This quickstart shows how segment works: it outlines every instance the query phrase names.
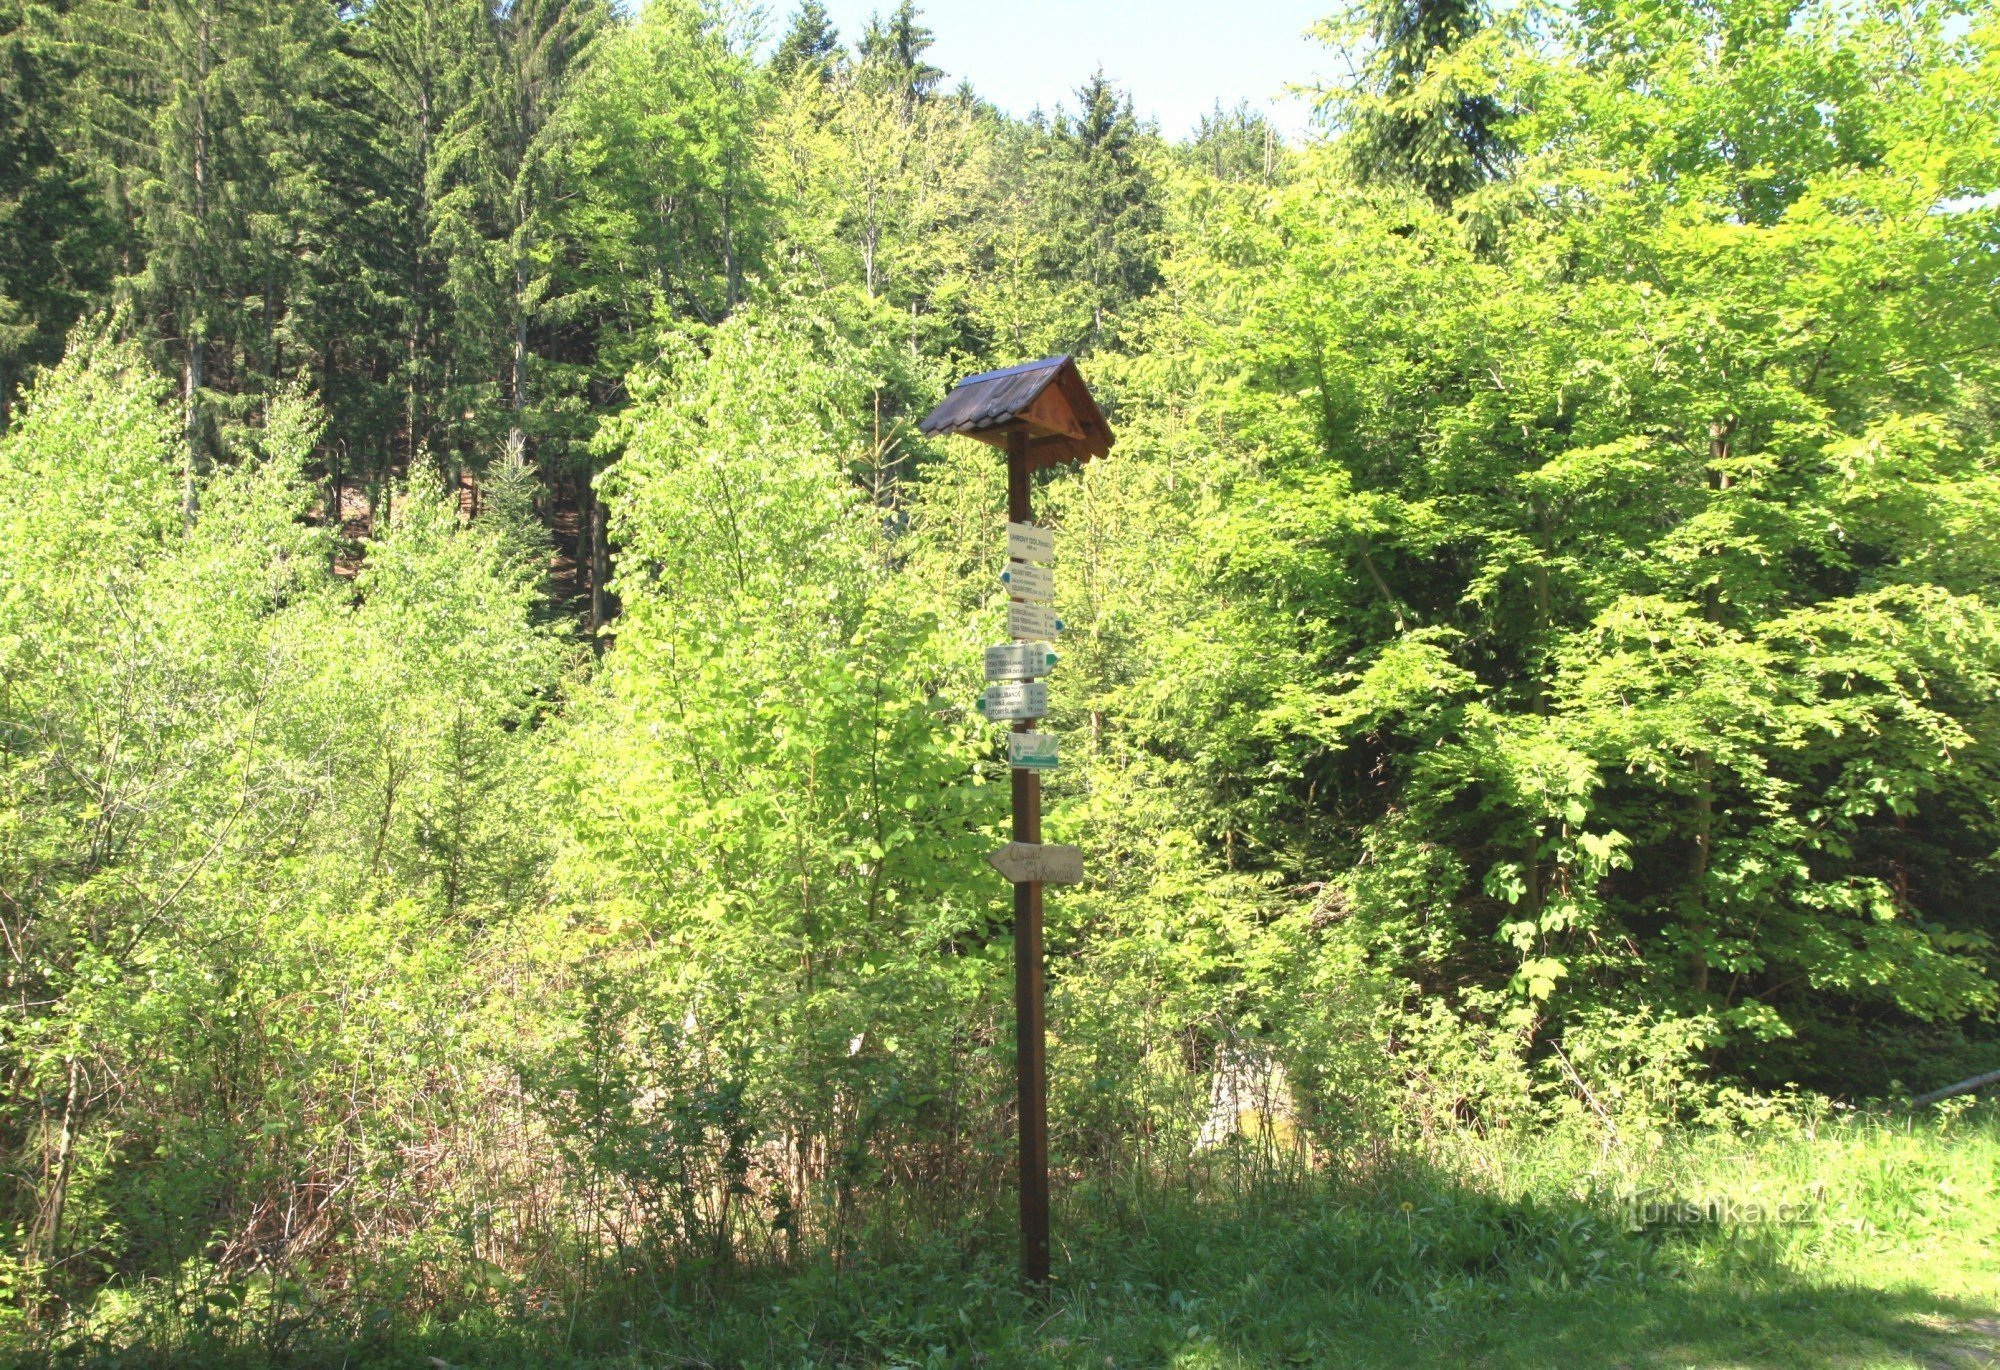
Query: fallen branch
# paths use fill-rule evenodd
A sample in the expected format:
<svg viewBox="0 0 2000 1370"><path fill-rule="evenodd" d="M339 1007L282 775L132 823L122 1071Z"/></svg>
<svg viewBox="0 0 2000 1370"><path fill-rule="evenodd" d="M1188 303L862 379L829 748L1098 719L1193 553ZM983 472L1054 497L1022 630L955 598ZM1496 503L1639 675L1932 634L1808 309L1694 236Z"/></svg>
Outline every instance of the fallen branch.
<svg viewBox="0 0 2000 1370"><path fill-rule="evenodd" d="M1970 1092L1990 1084L2000 1083L2000 1070L1993 1070L1917 1097L1912 1100L1912 1106L1924 1106L1957 1095Z"/></svg>

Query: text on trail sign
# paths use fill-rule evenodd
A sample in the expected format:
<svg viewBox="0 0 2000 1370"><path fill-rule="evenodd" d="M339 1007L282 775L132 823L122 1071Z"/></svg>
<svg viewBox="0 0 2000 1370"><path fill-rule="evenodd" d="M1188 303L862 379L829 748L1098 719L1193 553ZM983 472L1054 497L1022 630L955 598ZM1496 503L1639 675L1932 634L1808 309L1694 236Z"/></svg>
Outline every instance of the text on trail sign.
<svg viewBox="0 0 2000 1370"><path fill-rule="evenodd" d="M1052 532L1029 523L1009 522L1007 526L1007 556L1024 561L1054 564L1055 559L1054 537Z"/></svg>
<svg viewBox="0 0 2000 1370"><path fill-rule="evenodd" d="M1080 849L1069 845L1024 843L1016 840L987 856L988 862L1011 882L1018 884L1076 884L1083 880L1082 855Z"/></svg>
<svg viewBox="0 0 2000 1370"><path fill-rule="evenodd" d="M1063 629L1063 623L1051 607L1010 600L1008 608L1008 634L1012 638L1044 641L1052 639Z"/></svg>
<svg viewBox="0 0 2000 1370"><path fill-rule="evenodd" d="M1043 681L989 685L979 705L989 721L1003 721L1037 719L1046 715L1048 703L1048 687Z"/></svg>
<svg viewBox="0 0 2000 1370"><path fill-rule="evenodd" d="M1058 764L1058 747L1056 735L1050 733L1012 731L1007 734L1009 746L1009 763L1011 768L1040 771L1057 769Z"/></svg>
<svg viewBox="0 0 2000 1370"><path fill-rule="evenodd" d="M1052 602L1054 595L1054 573L1052 568L1023 562L1010 562L1000 578L1012 596L1043 603Z"/></svg>
<svg viewBox="0 0 2000 1370"><path fill-rule="evenodd" d="M1024 642L987 647L984 652L984 670L987 681L1025 680L1049 675L1058 658L1048 642Z"/></svg>

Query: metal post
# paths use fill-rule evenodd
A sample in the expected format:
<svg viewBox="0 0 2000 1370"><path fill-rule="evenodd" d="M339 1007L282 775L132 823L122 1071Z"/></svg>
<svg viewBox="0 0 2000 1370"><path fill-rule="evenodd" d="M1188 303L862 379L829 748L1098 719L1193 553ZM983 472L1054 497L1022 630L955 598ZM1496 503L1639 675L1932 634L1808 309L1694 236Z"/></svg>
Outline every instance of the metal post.
<svg viewBox="0 0 2000 1370"><path fill-rule="evenodd" d="M1020 1258L1024 1280L1034 1287L1046 1285L1049 1275L1050 1253L1043 958L1042 887L1039 882L1014 884L1016 1033L1019 1137ZM1015 842L1040 844L1040 776L1034 771L1017 767L1011 771L1013 835ZM1013 522L1031 523L1031 488L1026 435L1017 431L1008 436L1008 517ZM1015 731L1034 731L1035 720L1014 722Z"/></svg>

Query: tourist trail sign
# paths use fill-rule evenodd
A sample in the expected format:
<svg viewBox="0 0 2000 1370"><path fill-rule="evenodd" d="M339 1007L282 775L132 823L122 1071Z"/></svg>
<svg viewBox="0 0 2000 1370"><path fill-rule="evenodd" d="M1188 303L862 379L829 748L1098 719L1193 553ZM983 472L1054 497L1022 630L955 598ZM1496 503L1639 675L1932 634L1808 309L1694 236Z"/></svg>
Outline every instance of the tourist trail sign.
<svg viewBox="0 0 2000 1370"><path fill-rule="evenodd" d="M1051 607L1012 600L1008 607L1008 633L1011 638L1033 640L1050 640L1057 636L1064 626Z"/></svg>
<svg viewBox="0 0 2000 1370"><path fill-rule="evenodd" d="M1037 471L1105 456L1115 438L1071 358L1064 356L966 377L919 426L927 435L960 434L1005 449L1007 466L1008 564L1002 580L1010 597L1008 636L1044 648L1062 626L1052 610L1054 535L1032 523L1032 476ZM1040 770L1054 765L1053 745L1048 746L1046 766L1033 762L1052 741L1038 733L1034 720L1046 712L1046 683L1033 680L989 688L989 705L996 691L1040 694L1040 704L1029 713L997 713L989 706L986 717L1016 719L1009 737L1014 842L988 859L1013 883L1021 1272L1031 1287L1047 1284L1050 1258L1046 1052L1042 891L1044 883L1076 883L1082 876L1081 854L1077 848L1041 845Z"/></svg>
<svg viewBox="0 0 2000 1370"><path fill-rule="evenodd" d="M1048 642L1018 642L985 648L984 656L985 678L989 681L1027 680L1048 675L1057 663L1057 656Z"/></svg>
<svg viewBox="0 0 2000 1370"><path fill-rule="evenodd" d="M1053 844L1031 844L1015 840L987 856L988 862L1011 882L1022 883L1075 884L1083 879L1082 853L1076 846Z"/></svg>
<svg viewBox="0 0 2000 1370"><path fill-rule="evenodd" d="M1040 732L1010 731L1008 735L1010 767L1038 771L1055 770L1058 765L1058 749L1056 735Z"/></svg>
<svg viewBox="0 0 2000 1370"><path fill-rule="evenodd" d="M1048 709L1048 688L1045 682L1032 681L989 685L978 705L989 721L1033 720L1046 716Z"/></svg>
<svg viewBox="0 0 2000 1370"><path fill-rule="evenodd" d="M1050 567L1025 562L1010 561L999 577L1011 596L1044 604L1052 602L1054 597L1054 570Z"/></svg>
<svg viewBox="0 0 2000 1370"><path fill-rule="evenodd" d="M1008 522L1007 527L1007 556L1012 559L1050 564L1055 562L1054 537L1052 531L1027 523Z"/></svg>

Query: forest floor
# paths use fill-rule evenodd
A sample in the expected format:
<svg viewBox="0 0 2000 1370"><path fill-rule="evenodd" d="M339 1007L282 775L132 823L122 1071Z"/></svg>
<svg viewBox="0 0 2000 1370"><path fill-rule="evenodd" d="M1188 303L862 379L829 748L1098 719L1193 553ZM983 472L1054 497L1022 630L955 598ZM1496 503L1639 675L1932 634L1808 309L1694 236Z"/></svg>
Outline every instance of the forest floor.
<svg viewBox="0 0 2000 1370"><path fill-rule="evenodd" d="M841 1259L721 1272L633 1267L527 1297L525 1289L446 1316L379 1318L364 1340L262 1356L244 1341L167 1355L167 1363L381 1366L992 1366L1213 1368L1315 1365L1957 1367L2000 1366L2000 1110L1990 1105L1922 1122L1876 1115L1607 1143L1581 1135L1454 1139L1394 1149L1341 1175L1276 1175L1252 1158L1218 1155L1203 1175L1067 1186L1057 1211L1056 1281L1045 1298L1024 1297L1014 1276L1010 1205L1000 1195L983 1215L882 1225ZM128 1344L113 1364L159 1364Z"/></svg>

